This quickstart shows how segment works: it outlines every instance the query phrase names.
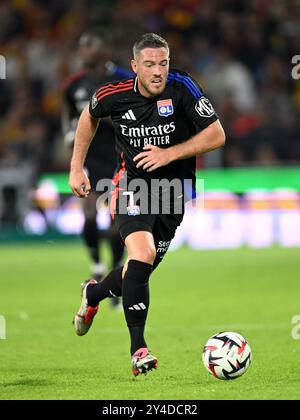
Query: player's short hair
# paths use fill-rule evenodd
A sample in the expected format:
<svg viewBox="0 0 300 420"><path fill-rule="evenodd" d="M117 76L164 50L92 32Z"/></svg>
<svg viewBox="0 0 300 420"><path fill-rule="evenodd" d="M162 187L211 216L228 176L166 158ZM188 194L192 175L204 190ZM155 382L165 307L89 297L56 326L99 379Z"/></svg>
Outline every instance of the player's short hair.
<svg viewBox="0 0 300 420"><path fill-rule="evenodd" d="M154 33L146 33L137 41L135 43L133 47L133 55L135 59L137 58L142 50L146 48L165 48L168 52L169 54L169 47L168 43L165 39L158 35Z"/></svg>

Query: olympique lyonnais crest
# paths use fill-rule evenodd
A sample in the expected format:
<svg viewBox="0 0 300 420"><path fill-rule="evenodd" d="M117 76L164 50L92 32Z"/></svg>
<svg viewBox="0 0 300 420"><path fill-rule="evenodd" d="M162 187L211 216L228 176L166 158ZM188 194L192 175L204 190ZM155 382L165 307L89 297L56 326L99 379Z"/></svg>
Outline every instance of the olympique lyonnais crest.
<svg viewBox="0 0 300 420"><path fill-rule="evenodd" d="M157 104L158 112L160 116L164 116L166 117L172 114L173 114L174 111L173 106L172 99L167 99L165 100L157 101Z"/></svg>

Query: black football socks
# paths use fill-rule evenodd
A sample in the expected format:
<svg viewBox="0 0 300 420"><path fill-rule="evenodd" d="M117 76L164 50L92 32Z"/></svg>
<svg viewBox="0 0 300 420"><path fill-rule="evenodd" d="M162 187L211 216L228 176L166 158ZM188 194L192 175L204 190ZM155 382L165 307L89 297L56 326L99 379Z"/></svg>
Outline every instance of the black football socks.
<svg viewBox="0 0 300 420"><path fill-rule="evenodd" d="M135 353L135 351L142 347L147 347L144 337L144 331L149 305L149 280L152 270L152 266L153 265L136 260L130 260L128 263L128 267L122 283L122 292L124 312L131 339L131 354Z"/></svg>
<svg viewBox="0 0 300 420"><path fill-rule="evenodd" d="M112 230L109 233L109 241L111 249L113 256L113 266L114 268L118 267L122 264L122 260L124 252L124 246L121 240L121 239L120 235L118 231L114 229L110 229Z"/></svg>
<svg viewBox="0 0 300 420"><path fill-rule="evenodd" d="M87 219L84 224L83 233L82 231L83 238L85 243L88 248L90 255L94 263L96 264L100 262L98 249L99 247L99 234L96 220L94 219Z"/></svg>
<svg viewBox="0 0 300 420"><path fill-rule="evenodd" d="M122 274L123 266L115 269L108 274L102 281L97 284L92 284L87 287L87 295L88 305L94 307L98 306L99 302L109 297L114 297L122 295Z"/></svg>
<svg viewBox="0 0 300 420"><path fill-rule="evenodd" d="M147 347L144 337L144 331L149 305L149 279L152 272L152 265L136 260L129 260L128 267L123 280L122 279L122 273L123 267L116 268L105 277L100 283L89 285L87 289L87 298L89 306L96 307L100 302L106 298L116 296L122 296L124 312L131 339L131 354L134 354L136 350L143 347Z"/></svg>

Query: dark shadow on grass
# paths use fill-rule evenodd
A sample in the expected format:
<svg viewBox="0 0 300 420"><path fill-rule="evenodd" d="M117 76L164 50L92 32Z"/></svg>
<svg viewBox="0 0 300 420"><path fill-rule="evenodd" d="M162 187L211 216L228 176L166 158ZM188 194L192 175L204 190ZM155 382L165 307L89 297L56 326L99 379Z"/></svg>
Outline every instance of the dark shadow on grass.
<svg viewBox="0 0 300 420"><path fill-rule="evenodd" d="M33 387L48 386L54 383L52 382L54 381L50 381L43 379L38 379L28 378L26 379L21 379L13 381L0 384L1 385L4 387L13 386L31 386Z"/></svg>

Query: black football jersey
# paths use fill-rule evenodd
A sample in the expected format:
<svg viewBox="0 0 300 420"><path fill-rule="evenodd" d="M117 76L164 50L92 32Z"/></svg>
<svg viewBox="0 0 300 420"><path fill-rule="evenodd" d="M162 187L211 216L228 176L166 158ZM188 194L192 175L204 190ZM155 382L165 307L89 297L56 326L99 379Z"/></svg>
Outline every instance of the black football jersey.
<svg viewBox="0 0 300 420"><path fill-rule="evenodd" d="M101 120L99 126L91 143L86 159L85 163L88 168L97 168L97 173L102 175L104 177L111 177L116 167L117 161L115 146L115 139L114 130L110 121L106 120ZM90 75L84 70L73 75L65 82L64 97L70 111L70 116L72 120L78 120L82 111L89 102L94 92L100 85L116 80L116 77L110 76L99 79Z"/></svg>
<svg viewBox="0 0 300 420"><path fill-rule="evenodd" d="M209 100L204 94L202 89L196 81L187 73L177 70L170 70L167 83L163 93L159 96L147 98L140 94L138 90L137 78L131 78L124 81L106 84L96 90L90 102L89 109L91 116L98 118L111 116L116 137L116 146L119 160L118 169L126 169L129 180L133 178L142 178L146 180L154 178L171 180L177 178L182 180L189 179L195 181L195 158L174 161L167 165L152 172L146 172L141 168L137 168L133 158L142 151L144 146L150 144L163 148L167 148L186 141L198 132L212 124L218 118Z"/></svg>

